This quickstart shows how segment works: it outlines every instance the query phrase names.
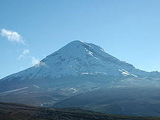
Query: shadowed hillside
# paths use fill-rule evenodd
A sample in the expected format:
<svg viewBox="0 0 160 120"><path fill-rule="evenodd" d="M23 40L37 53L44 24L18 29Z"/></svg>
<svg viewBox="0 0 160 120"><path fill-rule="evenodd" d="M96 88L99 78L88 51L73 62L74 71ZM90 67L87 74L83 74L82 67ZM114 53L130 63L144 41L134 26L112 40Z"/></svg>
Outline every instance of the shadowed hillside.
<svg viewBox="0 0 160 120"><path fill-rule="evenodd" d="M74 96L64 100L54 105L54 107L63 108L73 107L78 108L90 110L99 112L113 114L120 115L143 116L149 116L160 117L160 92L159 94L160 89L158 88L149 88L144 87L146 88L118 88L102 90L97 90L80 94Z"/></svg>
<svg viewBox="0 0 160 120"><path fill-rule="evenodd" d="M79 109L74 108L66 109L56 109L50 108L36 107L19 104L7 103L0 103L0 120L37 120L160 120L160 118L152 117L135 117L129 116L131 117L123 116L108 115L106 114L96 113L89 111L87 111Z"/></svg>

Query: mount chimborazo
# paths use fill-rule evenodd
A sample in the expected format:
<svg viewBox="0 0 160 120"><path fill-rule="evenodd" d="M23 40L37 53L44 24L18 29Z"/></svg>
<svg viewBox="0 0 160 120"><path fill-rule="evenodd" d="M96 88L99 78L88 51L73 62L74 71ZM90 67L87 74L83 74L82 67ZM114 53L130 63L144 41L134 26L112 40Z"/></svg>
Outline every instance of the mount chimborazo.
<svg viewBox="0 0 160 120"><path fill-rule="evenodd" d="M109 93L104 95L103 93L104 91L116 92L122 89L123 92L119 92L119 95L125 94L126 89L131 89L132 93L135 89L137 91L137 88L144 88L141 93L145 93L144 89L148 88L150 89L155 88L159 89L160 85L160 72L148 72L137 69L132 65L118 59L112 56L107 53L100 47L96 45L79 41L73 41L45 58L38 63L34 66L22 71L8 76L0 80L0 102L10 102L23 103L31 105L44 106L57 106L64 107L59 104L63 103L65 106L65 101L72 101L72 105L70 106L68 102L67 107L75 107L87 108L90 104L86 103L80 106L76 105L74 106L73 103L78 101L76 100L77 95L81 98L88 95L92 96L95 93L102 93L101 96L96 96L107 101L100 104L101 100L97 105L102 106L106 105L106 110L97 107L92 109L97 111L108 112L115 114L124 114L125 109L125 103L121 104L119 103L115 108L119 105L121 109L117 112L111 109L111 104L106 102L111 98L106 99ZM157 91L157 94L153 96L149 95L151 97L155 97L154 100L149 99L146 104L148 104L157 99L156 103L160 106L160 95ZM142 101L136 98L141 96L141 95L134 97L133 93L131 102L143 102L144 98ZM160 116L160 114L157 114L160 110L156 108L157 112L153 112L153 116ZM127 115L138 115L138 113L135 113L136 109L134 112L127 113ZM125 96L122 100L130 98L129 96ZM119 97L115 102L120 101L121 97ZM137 111L141 109L137 107ZM148 114L143 113L144 116ZM103 92L97 92L102 90ZM127 95L131 95L128 92ZM93 98L94 100L99 98ZM122 110L124 112L118 112ZM112 102L114 101L112 97ZM134 93L140 93L136 92Z"/></svg>

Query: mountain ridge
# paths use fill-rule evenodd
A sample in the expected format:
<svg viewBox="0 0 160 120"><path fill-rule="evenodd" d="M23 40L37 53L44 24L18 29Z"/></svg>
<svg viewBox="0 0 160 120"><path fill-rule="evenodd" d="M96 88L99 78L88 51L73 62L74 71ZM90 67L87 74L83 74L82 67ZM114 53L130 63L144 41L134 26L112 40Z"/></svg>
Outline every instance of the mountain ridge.
<svg viewBox="0 0 160 120"><path fill-rule="evenodd" d="M80 96L81 99L88 98L83 100L85 101L92 100L89 103L93 102L94 108L92 109L97 110L110 109L111 113L119 114L120 110L122 114L125 114L122 108L130 109L130 115L135 115L135 112L132 112L132 105L138 105L134 110L139 114L141 110L145 108L145 105L150 106L157 106L151 110L146 110L143 115L147 115L148 113L152 112L159 116L159 108L156 104L160 102L159 99L159 92L157 92L152 96L152 92L156 87L159 91L160 85L160 72L148 72L141 70L137 69L132 65L123 61L122 61L107 53L100 47L91 43L89 43L78 41L73 41L40 61L40 63L23 71L13 74L4 78L0 80L0 102L10 102L26 104L30 105L50 107L62 102L66 103L67 99L75 102L76 104L80 102L76 95ZM144 90L136 91L141 87L145 88L145 91L149 90L151 94L147 96L148 101L147 102L144 95L143 99L141 98ZM103 90L106 91L112 91L111 94L116 97L109 96L106 93L108 92L98 92ZM112 100L115 103L108 106ZM118 105L118 112L114 108ZM112 89L117 89L118 92L116 92ZM96 96L100 95L101 99ZM119 92L121 94L113 94ZM127 95L130 97L122 97ZM92 99L88 99L91 95ZM143 100L145 104L142 104L142 100ZM86 93L91 91L91 94ZM66 104L70 106L73 104ZM118 99L115 98L119 95ZM130 93L134 93L131 96ZM120 89L124 88L125 90ZM128 93L128 91L132 91ZM137 94L139 95L137 98ZM97 108L99 105L99 109Z"/></svg>
<svg viewBox="0 0 160 120"><path fill-rule="evenodd" d="M115 75L120 76L118 75L131 76L145 76L156 75L160 74L159 72L147 72L137 69L132 65L123 61L121 61L118 59L107 53L100 47L91 43L88 43L76 40L71 42L65 46L53 53L49 55L45 58L40 61L39 63L34 66L22 71L13 74L1 79L1 81L9 78L13 76L16 77L21 77L21 79L24 79L28 77L29 79L33 77L34 78L46 77L57 78L65 76L77 76L81 74L94 74L99 73L97 74Z"/></svg>

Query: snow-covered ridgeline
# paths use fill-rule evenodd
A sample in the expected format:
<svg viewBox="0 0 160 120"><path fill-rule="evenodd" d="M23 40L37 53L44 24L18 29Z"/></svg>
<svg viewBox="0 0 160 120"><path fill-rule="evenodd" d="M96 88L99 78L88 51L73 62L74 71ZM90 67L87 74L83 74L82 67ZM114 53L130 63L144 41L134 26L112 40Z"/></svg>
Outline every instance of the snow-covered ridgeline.
<svg viewBox="0 0 160 120"><path fill-rule="evenodd" d="M132 65L122 61L112 56L107 53L100 47L96 45L90 43L86 43L81 41L73 41L60 49L57 51L48 56L44 59L38 64L30 68L20 72L7 77L19 77L22 79L29 78L29 79L33 78L48 77L57 78L67 76L74 76L92 74L101 74L106 75L121 76L119 75L126 76L130 76L135 77L148 75L148 72L142 71L137 69Z"/></svg>

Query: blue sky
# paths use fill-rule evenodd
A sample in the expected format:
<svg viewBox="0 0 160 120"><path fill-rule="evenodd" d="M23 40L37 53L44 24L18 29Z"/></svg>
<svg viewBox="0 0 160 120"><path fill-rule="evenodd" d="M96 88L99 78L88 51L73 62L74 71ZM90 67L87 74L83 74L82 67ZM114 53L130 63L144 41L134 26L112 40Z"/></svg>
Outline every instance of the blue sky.
<svg viewBox="0 0 160 120"><path fill-rule="evenodd" d="M160 71L160 23L160 0L0 0L0 28L1 32L0 37L0 79L8 75L32 66L37 62L73 40L81 40L87 42L96 44L102 47L108 53L122 60L132 64L137 68L148 71Z"/></svg>

